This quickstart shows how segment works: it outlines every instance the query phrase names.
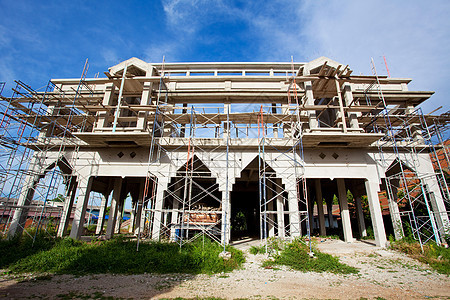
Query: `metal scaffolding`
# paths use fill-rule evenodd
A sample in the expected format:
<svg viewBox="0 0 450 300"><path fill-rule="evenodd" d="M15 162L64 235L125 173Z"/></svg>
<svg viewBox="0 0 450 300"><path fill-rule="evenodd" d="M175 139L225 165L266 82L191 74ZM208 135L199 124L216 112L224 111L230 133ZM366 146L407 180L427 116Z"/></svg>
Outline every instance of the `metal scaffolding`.
<svg viewBox="0 0 450 300"><path fill-rule="evenodd" d="M448 119L445 114L431 120L435 122L431 130L428 124L430 118L424 115L421 108L390 106L386 103L373 60L372 61L372 70L376 80L366 90L366 100L368 104L377 103L378 111L373 116L372 120L367 127L371 127L371 130L385 134L385 136L377 142L380 162L385 171L385 188L387 196L396 239L402 239L405 235L405 226L409 227L411 234L422 246L433 239L437 244L446 243L445 238L448 233L445 228L446 224L440 221L440 214L449 215L449 189L441 165L442 159L438 157L437 151L439 147L433 139L433 134L439 138L439 144L444 145L439 131L447 129ZM419 157L422 154L432 157L433 168L427 172L421 171ZM438 196L432 193L435 187L441 193L446 207L437 207L433 198ZM369 97L367 91L376 91L376 97Z"/></svg>
<svg viewBox="0 0 450 300"><path fill-rule="evenodd" d="M225 246L230 239L235 211L231 211L232 193L239 184L256 184L258 191L257 211L259 235L266 243L269 237L292 238L304 235L310 242L313 229L314 196L310 195L306 176L307 160L334 163L339 157L332 149L364 149L368 155L375 155L378 178L382 179L388 198L396 237L401 238L405 233L404 223L412 229L412 235L422 244L432 240L439 244L443 243L448 225L442 221L449 211L448 170L448 146L444 138L450 119L447 113L437 117L424 115L417 105L407 105L410 99L427 99L432 93L408 94L407 90L383 91L384 85L402 86L403 80L378 76L374 67L372 76L351 76L352 70L334 62L320 60L310 65L300 63L222 64L155 64L151 65L132 59L112 68L105 78L86 78L89 64L86 60L80 79L50 81L43 91L37 91L18 80L11 97L2 97L0 104L0 154L1 230L5 234L13 227L12 233L20 232L28 225L46 231L50 220L58 220L55 230L59 236L66 234L69 216L73 213L75 222L71 232L72 237L79 238L83 231L86 215L90 218L94 212L85 205L100 207L96 233L101 236L104 228L106 208L111 200L111 210L105 235L109 238L119 230L124 198L130 195L133 203L133 218L130 232L134 233L139 241L144 238L177 242L180 246L199 237L209 237ZM128 153L122 163L132 163L139 172L114 172L114 167L119 169L124 152ZM440 207L435 197L443 197L446 208ZM320 174L307 179L319 180L314 189L320 189ZM434 169L422 162L430 156ZM345 188L344 178L340 178L340 195ZM25 223L24 216L30 217L32 225ZM23 214L32 209L34 214Z"/></svg>

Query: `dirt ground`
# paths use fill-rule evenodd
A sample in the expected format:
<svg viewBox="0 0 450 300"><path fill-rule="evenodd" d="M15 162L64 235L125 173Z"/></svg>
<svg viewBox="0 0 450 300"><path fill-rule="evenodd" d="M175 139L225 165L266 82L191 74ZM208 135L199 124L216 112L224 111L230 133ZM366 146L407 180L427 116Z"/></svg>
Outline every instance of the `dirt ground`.
<svg viewBox="0 0 450 300"><path fill-rule="evenodd" d="M206 275L188 275L182 274L160 275L147 274L139 275L93 275L78 277L66 275L31 277L15 279L5 276L0 277L0 298L11 299L70 299L104 297L144 299L215 297L230 299L242 298L259 299L375 299L416 299L437 298L450 299L450 277L438 274L427 266L394 251L381 249L368 243L360 242L349 244L336 240L324 240L317 245L321 251L338 256L342 262L360 269L359 275L337 275L329 273L303 273L283 267L279 269L263 269L260 264L265 260L265 255L252 255L248 253L251 243L235 245L246 252L247 260L241 269L226 274Z"/></svg>

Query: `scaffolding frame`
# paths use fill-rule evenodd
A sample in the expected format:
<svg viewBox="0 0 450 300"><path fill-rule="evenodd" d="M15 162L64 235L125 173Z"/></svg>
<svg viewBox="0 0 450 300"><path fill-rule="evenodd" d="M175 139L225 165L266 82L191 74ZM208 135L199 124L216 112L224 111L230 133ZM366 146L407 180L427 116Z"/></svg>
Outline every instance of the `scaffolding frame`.
<svg viewBox="0 0 450 300"><path fill-rule="evenodd" d="M180 97L171 102L176 79L170 79L178 72L185 72L186 80L195 80L193 74L202 71L186 69L165 69L165 62L152 66L155 75L132 74L133 65L125 63L121 75L107 74L108 79L87 79L88 61L86 62L80 79L56 84L50 81L43 92L36 91L21 81L16 82L12 97L3 97L0 106L1 117L0 130L2 142L0 176L2 180L0 188L11 218L13 210L20 209L17 200L26 196L26 178L36 177L37 184L31 187L34 197L43 199L36 222L38 230L47 218L48 201L58 196L58 185L66 185L65 202L74 197L74 189L70 187L74 181L86 181L85 174L75 174L81 147L87 144L77 133L96 132L99 111L113 117L108 125L97 131L120 133L141 129L130 125L138 121L143 111L147 117L143 129L148 147L147 171L143 180L142 194L137 201L136 211L143 210L137 231L138 245L141 238L170 239L182 245L205 235L225 246L230 234L230 193L237 169L243 169L231 148L239 145L237 139L252 140L252 149L257 149L260 226L260 237L266 241L277 232L290 239L305 230L309 241L311 233L311 207L305 175L304 149L315 146L306 134L314 131L370 133L385 135L377 142L380 163L390 174L386 179L388 197L398 205L406 199L411 209L399 211L400 218L407 219L421 245L430 240L441 244L443 225L436 221L437 217L432 205L430 189L424 182L428 177L435 176L447 206L449 197L447 184L437 151L442 147L448 163L448 154L442 136L449 121L448 115L433 119L417 108L393 107L385 99L382 85L394 80L377 75L375 68L372 76L350 76L352 70L324 62L316 68L314 74L301 74L302 64L296 72L292 61L289 72L284 64L282 72L286 78L274 101L270 93L254 92L253 104L243 92L249 111L231 112L235 104L227 98L218 107L195 99L189 107ZM432 173L418 175L408 171L419 169L414 165L418 156L428 152L432 154L437 169ZM343 88L345 84L365 85L363 98L355 98L349 103L343 103ZM105 91L95 89L97 84L110 84L119 88L117 103L102 103ZM150 87L150 103L144 105L126 101L126 97L136 97L142 90L133 89L133 85L143 86L148 83ZM224 80L224 89L232 89L222 77L237 71L228 69L207 71L214 80ZM313 104L306 96L306 89L300 85L309 81L314 91ZM356 113L362 128L350 128L350 114ZM387 153L393 153L399 162L389 167ZM283 209L287 198L296 200L291 204L299 209ZM93 154L89 166L93 171L98 165L98 158ZM318 123L317 128L309 128L310 113ZM236 75L253 76L251 70L238 70ZM274 76L274 69L253 72ZM410 165L400 163L405 155L411 156ZM426 207L426 213L419 214L416 205ZM398 200L396 189L404 189L404 195ZM282 144L272 143L273 139L284 139ZM10 221L6 220L2 230L6 231ZM435 146L433 139L437 139L442 146ZM61 213L66 213L70 206L64 206ZM54 159L51 163L46 158L51 154ZM8 211L2 210L2 222ZM401 181L401 186L395 186L396 179ZM281 216L278 205L284 205ZM285 224L285 215L290 220ZM66 83L71 87L64 89Z"/></svg>
<svg viewBox="0 0 450 300"><path fill-rule="evenodd" d="M427 118L423 113L421 108L397 107L390 107L385 100L382 87L380 83L373 59L371 61L372 70L375 80L365 91L367 101L369 105L375 100L379 109L372 117L372 122L367 126L372 126L374 131L386 134L376 143L379 150L379 160L385 172L385 186L396 240L405 237L404 229L405 223L410 227L413 238L419 242L422 249L424 244L432 240L438 245L446 242L446 224L437 224L437 214L449 214L450 196L448 187L437 151L437 147L432 139L435 134L442 146L443 142L440 131L447 128L448 119L443 120L443 116L434 119L433 131L428 125ZM438 188L443 198L447 211L436 212L431 206L433 194L430 190L429 182L425 183L427 178L435 178L438 184ZM419 156L424 154L430 156L434 165L433 172L418 174L419 168ZM374 89L377 95L375 99L370 97L367 92ZM387 159L388 155L393 153L394 159ZM442 120L439 124L436 120ZM448 155L444 157L448 160Z"/></svg>
<svg viewBox="0 0 450 300"><path fill-rule="evenodd" d="M42 92L35 90L21 81L16 81L12 96L6 97L2 96L1 109L0 135L2 143L2 149L7 148L9 153L2 152L0 194L3 198L2 213L2 234L6 235L13 221L23 210L32 212L32 221L26 223L22 220L15 220L18 232L24 232L32 237L34 241L38 233L43 231L50 236L56 236L64 225L60 221L65 209L72 208L57 204L61 199L60 192L64 193L64 203L70 197L74 190L70 187L76 179L81 180L80 174L73 173L81 143L73 136L73 132L84 131L90 120L89 115L78 108L82 104L79 100L93 95L93 90L85 81L89 66L88 59L86 61L76 90L64 91L50 80ZM35 227L35 231L32 236L25 229L25 225ZM66 157L68 151L71 155ZM49 161L48 156L53 156ZM63 192L62 186L66 187ZM57 220L57 224L52 223Z"/></svg>

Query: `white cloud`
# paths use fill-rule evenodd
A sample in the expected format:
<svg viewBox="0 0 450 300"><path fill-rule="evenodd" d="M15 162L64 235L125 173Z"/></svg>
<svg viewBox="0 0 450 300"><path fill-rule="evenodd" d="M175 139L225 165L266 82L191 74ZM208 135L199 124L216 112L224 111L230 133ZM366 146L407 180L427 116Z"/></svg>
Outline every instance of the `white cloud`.
<svg viewBox="0 0 450 300"><path fill-rule="evenodd" d="M221 0L163 0L163 7L167 22L170 26L179 31L190 34L194 33L201 27L206 25L214 19L213 16L218 14L222 14L224 6Z"/></svg>
<svg viewBox="0 0 450 300"><path fill-rule="evenodd" d="M447 83L450 79L445 71L450 68L450 61L447 56L450 51L450 2L442 0L431 3L423 1L359 1L355 0L343 1L304 1L300 2L281 0L268 2L256 1L241 2L239 6L232 2L217 0L164 0L163 5L168 25L175 31L181 32L178 37L182 40L164 43L149 48L147 54L153 60L159 61L164 53L171 60L183 53L183 48L201 39L200 30L218 20L243 22L248 25L248 35L258 41L256 49L247 60L278 61L288 61L293 54L295 61L308 61L321 56L327 56L351 67L355 73L371 74L371 57L373 57L379 74L383 75L387 74L383 59L385 55L392 77L409 77L413 79L410 90L433 90L437 92L424 106L424 111L430 111L440 105L449 110L446 98Z"/></svg>
<svg viewBox="0 0 450 300"><path fill-rule="evenodd" d="M105 48L101 53L101 55L104 60L106 64L110 65L114 65L120 62L119 59L119 58L115 50L109 48Z"/></svg>
<svg viewBox="0 0 450 300"><path fill-rule="evenodd" d="M179 53L181 53L183 48L183 43L179 41L165 42L156 44L149 47L145 50L143 59L148 62L159 63L163 62L163 57L165 57L165 60L172 62L177 61L179 57Z"/></svg>

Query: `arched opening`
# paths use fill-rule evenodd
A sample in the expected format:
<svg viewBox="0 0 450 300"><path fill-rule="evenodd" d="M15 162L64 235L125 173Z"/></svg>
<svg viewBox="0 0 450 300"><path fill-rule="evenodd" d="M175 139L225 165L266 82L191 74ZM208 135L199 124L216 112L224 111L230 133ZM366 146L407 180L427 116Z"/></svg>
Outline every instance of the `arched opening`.
<svg viewBox="0 0 450 300"><path fill-rule="evenodd" d="M213 177L211 172L197 156L193 156L193 161L189 160L188 167L185 163L170 180L166 191L164 192L163 207L160 219L161 224L160 238L171 239L177 241L184 241L195 238L204 234L215 240L220 241L221 235L221 228L222 194L219 188L216 178Z"/></svg>
<svg viewBox="0 0 450 300"><path fill-rule="evenodd" d="M266 222L262 221L266 226L266 231L270 237L278 235L278 217L276 213L280 196L283 203L285 197L282 195L281 180L275 177L275 171L267 165L265 170L271 174L266 180L266 189L268 193L266 196L267 201L266 206L261 206L260 198L259 165L258 157L255 157L242 171L239 178L237 178L235 183L231 192L231 240L238 240L248 238L260 238L262 227L261 212L266 210Z"/></svg>

